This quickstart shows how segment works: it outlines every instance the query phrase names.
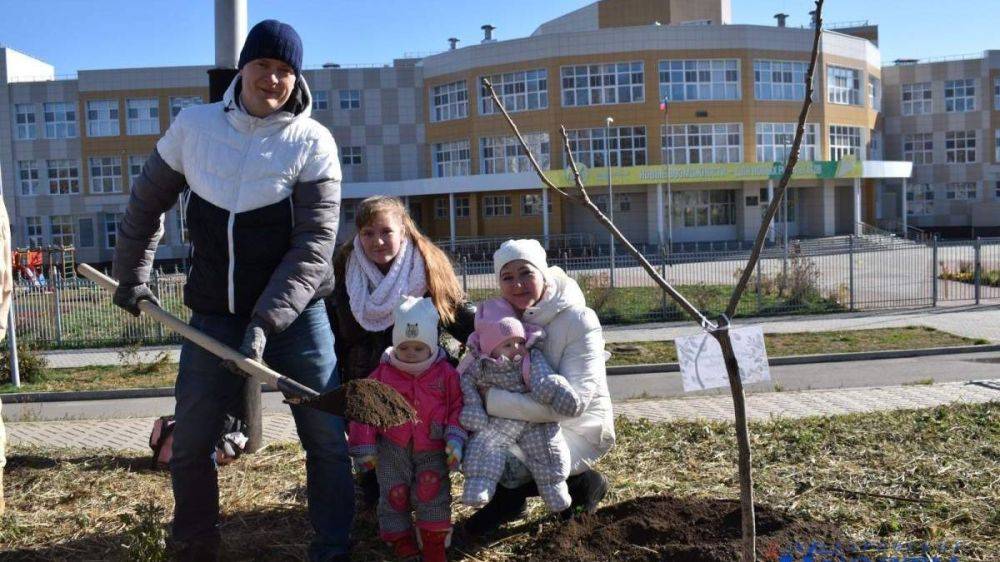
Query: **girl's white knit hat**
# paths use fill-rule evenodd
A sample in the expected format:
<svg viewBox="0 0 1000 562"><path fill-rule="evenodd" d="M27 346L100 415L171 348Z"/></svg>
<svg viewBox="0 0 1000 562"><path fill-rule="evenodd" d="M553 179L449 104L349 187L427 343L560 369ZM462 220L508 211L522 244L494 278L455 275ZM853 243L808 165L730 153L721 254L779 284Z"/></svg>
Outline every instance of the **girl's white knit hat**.
<svg viewBox="0 0 1000 562"><path fill-rule="evenodd" d="M430 298L420 298L409 296L404 296L394 311L394 323L392 335L394 347L405 341L419 341L430 347L432 351L437 349L439 343L438 334L439 314Z"/></svg>
<svg viewBox="0 0 1000 562"><path fill-rule="evenodd" d="M540 271L543 277L547 276L548 267L546 251L536 239L512 239L504 242L494 254L494 264L495 274L499 276L501 270L507 263L517 260L525 260Z"/></svg>

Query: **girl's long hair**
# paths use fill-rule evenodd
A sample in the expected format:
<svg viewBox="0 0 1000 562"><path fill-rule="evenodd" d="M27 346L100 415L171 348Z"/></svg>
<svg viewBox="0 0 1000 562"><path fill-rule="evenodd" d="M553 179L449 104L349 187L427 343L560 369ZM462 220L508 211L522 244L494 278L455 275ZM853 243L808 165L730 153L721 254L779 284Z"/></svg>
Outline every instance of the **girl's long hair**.
<svg viewBox="0 0 1000 562"><path fill-rule="evenodd" d="M355 222L358 231L369 224L379 213L395 213L401 218L403 225L403 235L408 237L424 257L428 292L443 322L449 324L455 322L457 306L464 301L465 297L448 256L421 232L411 217L406 207L398 197L378 195L364 199L359 205L356 213ZM346 248L352 246L345 243Z"/></svg>

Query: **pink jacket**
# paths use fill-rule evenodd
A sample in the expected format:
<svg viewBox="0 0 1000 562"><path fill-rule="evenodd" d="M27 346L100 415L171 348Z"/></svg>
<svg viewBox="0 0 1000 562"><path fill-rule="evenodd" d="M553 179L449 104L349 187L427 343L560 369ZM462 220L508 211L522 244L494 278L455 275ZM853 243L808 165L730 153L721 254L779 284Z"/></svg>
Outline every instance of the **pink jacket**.
<svg viewBox="0 0 1000 562"><path fill-rule="evenodd" d="M349 442L351 455L356 457L375 454L376 436L381 435L402 447L407 447L412 440L413 451L443 451L447 440L454 437L464 444L467 435L459 422L463 402L458 373L447 360L447 355L441 354L436 362L423 373L415 376L397 369L385 357L369 378L388 384L404 396L417 412L418 420L381 430L369 425L353 422L349 423Z"/></svg>

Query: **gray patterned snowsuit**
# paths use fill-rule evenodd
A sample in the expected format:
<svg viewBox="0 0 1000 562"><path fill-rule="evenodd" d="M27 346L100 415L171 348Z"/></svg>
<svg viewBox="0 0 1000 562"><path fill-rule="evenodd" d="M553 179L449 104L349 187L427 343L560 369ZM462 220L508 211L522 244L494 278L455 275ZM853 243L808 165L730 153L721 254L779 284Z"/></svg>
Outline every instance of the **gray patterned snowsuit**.
<svg viewBox="0 0 1000 562"><path fill-rule="evenodd" d="M526 455L525 461L535 480L541 497L551 511L561 511L569 507L570 499L566 482L570 468L570 456L568 446L557 423L536 423L488 416L478 389L495 387L512 392L528 393L541 404L549 405L557 413L570 417L579 416L583 407L580 397L563 376L553 372L539 347L529 349L530 370L529 385L525 384L521 361L499 360L477 357L460 377L464 403L460 419L462 427L474 433L468 444L463 463L463 470L466 479L462 497L462 503L474 506L483 506L491 499L504 468L506 456L511 445L517 444Z"/></svg>

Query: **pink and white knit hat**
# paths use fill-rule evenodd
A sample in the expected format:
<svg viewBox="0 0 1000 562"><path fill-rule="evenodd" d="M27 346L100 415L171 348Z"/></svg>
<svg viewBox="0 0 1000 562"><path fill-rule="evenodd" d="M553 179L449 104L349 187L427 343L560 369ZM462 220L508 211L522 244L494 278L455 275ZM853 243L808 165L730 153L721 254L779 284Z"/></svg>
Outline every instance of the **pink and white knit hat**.
<svg viewBox="0 0 1000 562"><path fill-rule="evenodd" d="M511 305L505 300L501 298L496 298L480 303L475 314L475 334L477 335L480 353L484 356L488 356L501 344L507 339L515 337L526 339L526 334L524 326L517 318Z"/></svg>

